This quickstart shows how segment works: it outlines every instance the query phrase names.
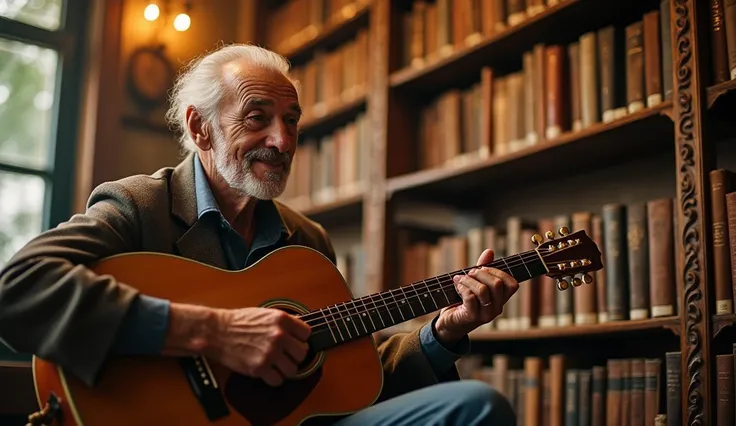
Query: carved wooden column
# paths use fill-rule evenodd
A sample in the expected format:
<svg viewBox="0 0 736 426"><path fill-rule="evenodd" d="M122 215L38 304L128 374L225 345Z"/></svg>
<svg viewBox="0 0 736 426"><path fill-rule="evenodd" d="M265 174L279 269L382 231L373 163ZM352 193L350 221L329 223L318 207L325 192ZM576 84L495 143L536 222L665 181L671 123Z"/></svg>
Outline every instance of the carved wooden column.
<svg viewBox="0 0 736 426"><path fill-rule="evenodd" d="M710 238L707 215L709 202L707 175L713 162L707 145L704 141L704 119L706 70L699 52L708 47L704 40L708 27L699 28L698 12L707 10L707 0L671 0L673 63L673 112L675 127L678 202L677 207L679 249L678 256L678 285L681 290L680 312L681 324L683 425L712 425L711 401L712 389L710 342L709 277L708 273Z"/></svg>
<svg viewBox="0 0 736 426"><path fill-rule="evenodd" d="M363 243L365 251L365 268L367 289L369 293L381 291L384 277L384 269L386 218L386 165L388 110L389 25L390 15L390 0L375 0L372 4L369 28L369 53L370 75L368 99L368 116L370 131L371 154L369 183L364 197L363 218Z"/></svg>

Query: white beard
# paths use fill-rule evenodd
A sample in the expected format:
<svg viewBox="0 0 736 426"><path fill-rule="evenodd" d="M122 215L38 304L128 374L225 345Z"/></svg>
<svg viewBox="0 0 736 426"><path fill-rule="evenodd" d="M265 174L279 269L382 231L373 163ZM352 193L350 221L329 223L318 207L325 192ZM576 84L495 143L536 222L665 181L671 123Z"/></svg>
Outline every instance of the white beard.
<svg viewBox="0 0 736 426"><path fill-rule="evenodd" d="M245 195L261 200L269 200L277 197L281 195L285 189L288 180L290 169L290 164L284 166L284 172L277 172L267 171L263 179L258 178L252 170L252 163L247 159L241 163L233 162L231 158L227 155L226 142L223 134L217 126L213 126L213 149L215 156L215 168L229 186Z"/></svg>

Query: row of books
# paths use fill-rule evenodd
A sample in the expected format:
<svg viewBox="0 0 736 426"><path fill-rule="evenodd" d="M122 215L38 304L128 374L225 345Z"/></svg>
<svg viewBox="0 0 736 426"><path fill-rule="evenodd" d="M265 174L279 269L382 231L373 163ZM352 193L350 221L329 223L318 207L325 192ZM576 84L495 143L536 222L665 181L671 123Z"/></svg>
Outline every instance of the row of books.
<svg viewBox="0 0 736 426"><path fill-rule="evenodd" d="M481 356L467 356L456 362L462 379L474 379L484 381L507 397L516 411L517 423L521 425L576 426L580 425L611 426L629 425L634 426L681 426L681 390L682 374L680 352L667 352L664 358L618 358L608 359L603 362L580 363L575 359L562 354L555 354L546 359L541 357L515 357L502 354L493 355L491 365L484 365Z"/></svg>
<svg viewBox="0 0 736 426"><path fill-rule="evenodd" d="M736 2L729 0L711 0L708 8L710 15L709 23L711 36L711 47L712 83L717 84L736 79Z"/></svg>
<svg viewBox="0 0 736 426"><path fill-rule="evenodd" d="M410 10L402 14L403 46L403 66L421 68L430 62L467 46L471 46L508 28L517 25L549 8L565 0L438 0L434 1L414 0Z"/></svg>
<svg viewBox="0 0 736 426"><path fill-rule="evenodd" d="M270 13L267 20L265 39L266 43L278 52L293 52L331 28L339 25L346 20L353 18L358 11L370 4L370 0L290 0Z"/></svg>
<svg viewBox="0 0 736 426"><path fill-rule="evenodd" d="M736 343L733 343L731 353L721 354L716 354L715 371L716 369L716 384L717 394L715 399L717 400L716 407L716 420L714 423L718 425L730 425L736 423L736 383L734 377L736 354Z"/></svg>
<svg viewBox="0 0 736 426"><path fill-rule="evenodd" d="M478 330L523 330L535 327L556 327L673 316L678 314L674 249L675 219L673 199L663 198L644 203L603 205L600 212L584 211L542 219L535 222L518 217L509 217L504 230L489 226L471 229L466 235L448 235L440 237L436 243L422 242L407 244L402 248L402 267L401 284L407 284L474 265L484 248L493 248L497 258L535 249L537 245L531 239L535 233L543 235L548 231L566 227L572 232L583 230L595 242L602 254L603 269L592 274L593 283L558 291L556 280L545 276L525 282L506 304L501 315Z"/></svg>
<svg viewBox="0 0 736 426"><path fill-rule="evenodd" d="M709 180L711 192L711 212L713 255L713 264L715 299L715 309L717 315L734 313L734 305L736 298L736 172L728 169L717 169L709 172Z"/></svg>
<svg viewBox="0 0 736 426"><path fill-rule="evenodd" d="M343 276L354 298L362 297L369 294L366 284L365 265L365 251L362 244L354 244L346 249L336 252L336 258L337 262L336 266Z"/></svg>
<svg viewBox="0 0 736 426"><path fill-rule="evenodd" d="M524 52L522 70L499 76L489 67L482 68L479 82L466 89L453 89L441 94L421 112L418 131L420 158L417 168L424 169L491 155L502 155L557 138L566 133L581 131L599 123L608 123L644 109L658 105L672 96L671 47L669 33L669 4L663 1L661 10L648 11L641 19L625 27L610 26L582 34L577 41L566 45L537 44L531 51Z"/></svg>
<svg viewBox="0 0 736 426"><path fill-rule="evenodd" d="M368 178L370 156L370 134L365 113L359 113L355 120L320 138L308 138L299 142L292 166L291 175L284 192L280 198L297 210L302 210L314 205L323 204L362 193Z"/></svg>
<svg viewBox="0 0 736 426"><path fill-rule="evenodd" d="M290 72L293 79L297 81L300 102L303 112L303 123L320 118L346 104L364 98L367 90L370 67L368 65L369 52L367 29L362 29L357 32L356 36L330 51L318 50L310 60L293 67Z"/></svg>

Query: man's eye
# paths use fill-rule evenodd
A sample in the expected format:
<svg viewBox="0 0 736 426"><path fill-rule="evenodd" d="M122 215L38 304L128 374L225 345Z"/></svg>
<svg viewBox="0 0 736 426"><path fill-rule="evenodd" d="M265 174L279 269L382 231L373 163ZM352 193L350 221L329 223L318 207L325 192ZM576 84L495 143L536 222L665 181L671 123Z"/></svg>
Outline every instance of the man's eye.
<svg viewBox="0 0 736 426"><path fill-rule="evenodd" d="M260 114L255 114L247 116L250 121L251 120L258 122L262 122L265 121L265 116Z"/></svg>
<svg viewBox="0 0 736 426"><path fill-rule="evenodd" d="M290 117L286 119L286 122L291 125L294 125L298 124L299 120L298 118L294 117Z"/></svg>

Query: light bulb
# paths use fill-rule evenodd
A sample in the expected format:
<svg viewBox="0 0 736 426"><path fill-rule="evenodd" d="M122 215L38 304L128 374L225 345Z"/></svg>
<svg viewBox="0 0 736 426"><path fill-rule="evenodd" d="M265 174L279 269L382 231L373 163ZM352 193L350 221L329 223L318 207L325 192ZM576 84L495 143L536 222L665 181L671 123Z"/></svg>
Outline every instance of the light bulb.
<svg viewBox="0 0 736 426"><path fill-rule="evenodd" d="M150 4L145 8L144 13L144 18L149 21L155 21L159 16L160 12L159 7L155 4Z"/></svg>
<svg viewBox="0 0 736 426"><path fill-rule="evenodd" d="M185 13L180 13L180 14L176 16L173 23L174 27L177 31L185 31L189 28L191 21L190 16Z"/></svg>

